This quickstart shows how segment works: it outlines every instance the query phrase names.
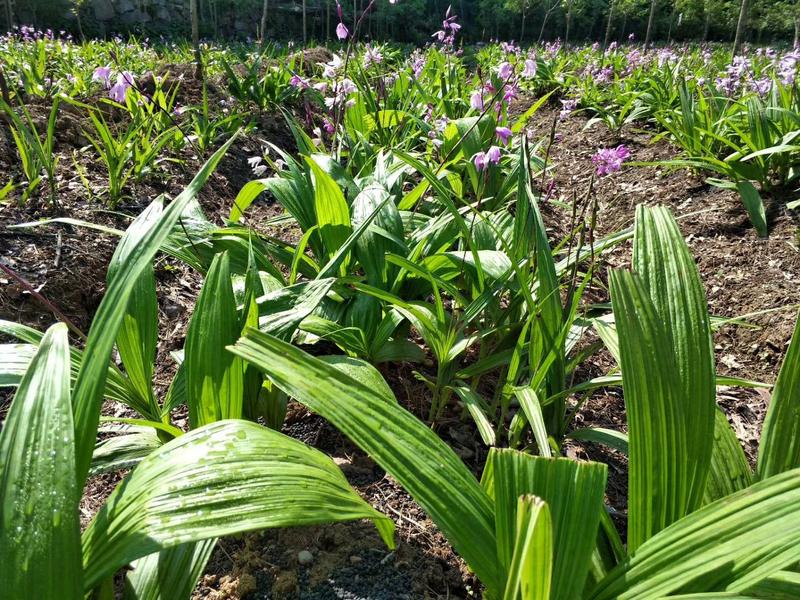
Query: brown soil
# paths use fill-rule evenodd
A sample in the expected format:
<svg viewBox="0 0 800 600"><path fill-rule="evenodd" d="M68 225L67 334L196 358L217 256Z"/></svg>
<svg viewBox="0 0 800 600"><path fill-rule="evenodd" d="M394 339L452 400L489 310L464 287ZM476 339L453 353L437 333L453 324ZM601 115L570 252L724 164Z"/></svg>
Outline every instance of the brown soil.
<svg viewBox="0 0 800 600"><path fill-rule="evenodd" d="M424 512L398 484L324 420L293 404L283 431L331 455L359 494L397 522L399 548L390 554L369 523L359 522L320 527L278 530L221 540L193 598L361 598L380 599L480 597L479 586ZM757 328L725 326L715 336L719 372L772 382L786 349L800 295L800 256L795 218L780 211L774 216L769 239L759 241L748 227L746 215L735 195L706 185L699 175L657 167L635 167L593 182L593 193L599 205L598 236L631 226L637 202L664 202L674 210L696 258L713 313L731 317L774 307L785 309L749 319ZM31 202L24 207L0 206L0 260L18 273L85 332L104 292L106 267L117 239L70 226L11 231L4 226L53 215L49 207ZM584 132L586 118L576 115L556 126L561 139L548 152L557 194L542 207L554 243L566 232L565 204L587 193L592 177L591 155L600 147L626 143L637 161L663 160L678 154L666 142L651 143L652 134L626 127L619 135L608 132L601 124ZM131 185L129 197L112 214L86 192L71 165L77 134L60 139L59 197L64 215L121 228L160 192L175 195L188 183L202 160L188 153L183 164L164 163L161 173ZM163 393L175 372L169 352L181 347L202 277L173 261L160 259L157 265L161 325L156 385ZM222 223L239 188L252 177L246 161L266 139L291 150L291 139L275 118L265 116L257 133L236 143L199 197L208 217ZM755 390L720 389L719 398L752 460L768 396ZM23 286L0 274L0 317L43 329L55 319ZM624 524L627 466L624 456L590 444L566 443L565 453L576 458L602 460L610 465L609 503ZM624 402L618 389L609 388L593 393L576 415L574 424L625 430ZM439 431L477 475L487 455L472 425L462 423L455 410L444 419ZM407 365L391 365L383 371L401 403L421 417L429 406L429 394ZM90 479L81 507L83 521L88 521L120 478L117 474ZM528 129L533 139L547 136L559 109L546 106L531 122ZM582 366L577 379L608 373L614 361L603 351ZM0 171L13 174L18 160L0 123ZM89 153L75 155L88 174L91 189L103 189L102 170ZM630 246L622 246L607 255L607 266L629 267ZM248 210L250 224L276 214L276 208L265 201ZM590 292L593 300L607 301L605 291L600 286ZM311 552L311 562L300 564L299 553ZM106 414L120 414L121 407L106 406ZM278 230L274 235L289 237L295 232ZM11 397L0 392L0 408Z"/></svg>

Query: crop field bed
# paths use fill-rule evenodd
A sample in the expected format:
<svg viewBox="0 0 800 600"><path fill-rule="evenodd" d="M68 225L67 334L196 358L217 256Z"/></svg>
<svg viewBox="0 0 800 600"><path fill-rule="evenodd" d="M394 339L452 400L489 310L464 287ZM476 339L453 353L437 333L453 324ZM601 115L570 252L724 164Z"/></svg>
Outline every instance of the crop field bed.
<svg viewBox="0 0 800 600"><path fill-rule="evenodd" d="M421 52L366 45L287 52L270 47L264 61L240 48L206 48L206 80L197 77L188 44L155 51L134 41L111 52L96 41L79 61L83 76L58 79L57 90L37 90L37 74L25 72L24 44L11 34L0 45L14 99L0 108L0 195L0 358L8 358L22 340L30 362L36 346L12 324L43 331L63 319L85 366L114 290L132 300L122 327L139 342L117 338L95 419L75 408L77 478L87 468L75 515L84 543L84 574L75 586L125 600L149 568L141 557L219 537L182 586L192 599L498 599L516 564L487 565L465 542L443 499L419 491L427 481L445 482L454 461L466 467L453 480L473 475L499 504L508 456L562 469L603 465L603 481L571 489L602 506L609 518L588 528L641 550L697 513L725 504L727 493L705 490L710 499L698 501L692 454L654 459L653 441L646 454L651 473L677 460L685 506L665 516L640 498L629 508L634 475L629 476L628 439L658 429L658 413L630 428L623 388L640 360L624 338L639 339L643 367L662 374L636 388L636 398L678 398L678 383L699 377L685 351L702 354L707 330L717 379L715 398L739 444L760 490L800 466L800 452L787 433L762 435L770 405L800 411L800 353L791 343L800 302L800 113L796 75L800 49L768 59L750 48L748 69L735 93L698 83L699 73L732 73L723 49L687 47L687 68L674 48L662 48L650 62L631 49L489 46L459 55L445 44ZM311 484L295 482L300 509L269 522L270 506L248 509L261 526L237 525L237 494L197 506L197 519L224 512L207 532L159 538L155 516L142 526L157 543L147 552L127 546L122 568L97 556L111 550L102 533L130 482L163 455L165 494L172 493L168 449L189 438L206 445L218 483L229 467L213 440L224 431L226 447L260 436L288 435L273 457L278 472L298 445L328 456L354 492L319 492L319 518L303 502ZM592 571L585 588L566 582L558 549L563 533L556 529L552 590L521 598L616 598L626 584L613 576L637 561L617 554L618 568ZM348 383L417 419L412 432L377 411L345 418L314 398L315 383L346 404ZM135 252L123 245L153 231L189 189L194 197L151 255L153 294L147 265L127 288L117 268L135 268ZM12 411L34 384L10 361L0 366L0 414L1 432L24 430ZM28 130L49 141L53 170L32 184L18 141ZM518 536L530 515L531 543L542 543L529 510L554 504L555 492L540 481L544 503L535 489L514 495ZM759 578L744 586L732 575L704 588L700 577L662 594L738 590L767 599ZM122 136L129 122L139 124L116 182L101 127ZM448 369L426 318L458 326L463 346ZM383 343L400 357L386 360L370 339L372 312L355 312L361 298L376 303L378 320L397 319ZM412 451L434 438L453 450L437 465L415 472ZM692 96L697 121L714 113L727 128L719 135L676 125L689 105ZM800 588L800 554L761 574L783 578L784 594ZM636 296L646 263L672 309ZM446 215L461 214L429 235L453 238L411 250L420 230ZM294 205L306 178L318 221L311 228ZM768 141L747 138L740 126L756 114L770 120ZM338 200L352 213L344 224L320 215ZM474 321L460 321L499 282L503 284ZM431 93L404 81L418 71L442 88ZM130 380L131 401L114 401L114 377ZM409 441L397 461L381 445L408 433ZM233 369L242 369L237 410L226 387ZM580 81L608 64L615 74L609 84ZM528 193L533 210L520 241L521 197ZM313 286L324 275L333 281L305 312ZM155 327L149 375L147 332L138 323L151 318ZM103 444L130 435L132 446L104 453ZM694 413L677 418L691 447ZM558 340L549 339L552 301L558 308ZM786 503L785 519L800 518L800 499ZM722 438L712 409L708 447ZM150 426L147 455L132 437ZM492 356L513 352L513 358L479 370ZM363 347L341 333L356 329L367 338ZM748 88L766 77L773 83L765 94ZM393 525L397 548L389 548L384 519ZM718 140L726 136L743 144L736 154ZM135 81L121 66L143 61ZM577 486L591 477L576 470L568 479ZM346 74L351 87L327 97ZM509 267L500 277L495 254L503 254ZM683 91L657 99L658 85ZM60 343L51 329L38 348ZM732 472L731 495L746 496ZM61 44L36 33L30 44ZM549 295L548 264L559 271ZM238 362L224 365L235 341ZM246 397L256 371L256 401ZM649 584L637 570L630 586ZM646 248L662 260L642 263ZM237 492L253 502L245 479ZM480 253L487 279L474 267ZM163 143L147 162L138 157ZM25 552L1 547L14 560ZM71 393L80 396L81 371ZM47 80L63 68L47 66ZM636 263L643 272L623 278ZM163 193L167 209L152 203ZM530 307L518 287L528 286ZM646 230L650 218L663 229Z"/></svg>

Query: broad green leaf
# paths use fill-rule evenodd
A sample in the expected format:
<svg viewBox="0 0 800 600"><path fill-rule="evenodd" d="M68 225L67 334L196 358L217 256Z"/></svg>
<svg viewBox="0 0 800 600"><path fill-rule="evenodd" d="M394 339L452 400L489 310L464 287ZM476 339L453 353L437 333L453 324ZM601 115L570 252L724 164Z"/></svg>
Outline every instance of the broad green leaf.
<svg viewBox="0 0 800 600"><path fill-rule="evenodd" d="M306 161L310 168L313 175L316 219L319 227L319 233L325 247L326 257L330 258L347 239L351 232L351 226L349 208L341 190L331 176L327 173L311 158L306 157Z"/></svg>
<svg viewBox="0 0 800 600"><path fill-rule="evenodd" d="M257 331L248 330L231 350L247 361L260 367L268 377L291 396L330 422L364 450L383 468L402 484L424 509L486 586L499 594L505 583L497 568L492 503L475 478L453 451L428 427L395 403L389 403L379 394L320 360L285 342Z"/></svg>
<svg viewBox="0 0 800 600"><path fill-rule="evenodd" d="M155 419L159 413L159 408L153 392L153 373L158 333L158 307L153 266L149 264L143 270L131 292L122 324L117 335L117 347L128 378L144 404L151 408L144 416ZM155 224L162 215L163 205L157 202L150 205L131 225L126 236L122 238L116 249L108 267L107 280L109 284L117 275L142 235Z"/></svg>
<svg viewBox="0 0 800 600"><path fill-rule="evenodd" d="M401 250L395 243L378 233L376 229L383 229L399 239L403 240L403 226L401 217L394 203L386 200L389 195L387 191L381 187L373 186L365 189L353 200L352 211L352 226L357 227L366 220L378 209L378 214L374 217L370 226L359 238L356 242L355 252L359 262L363 268L369 284L387 290L394 278L389 272L398 270L386 263L385 256L388 252L397 252Z"/></svg>
<svg viewBox="0 0 800 600"><path fill-rule="evenodd" d="M800 468L758 482L747 488L703 507L666 528L644 543L603 580L589 598L593 600L645 600L661 598L676 593L745 592L764 579L800 561Z"/></svg>
<svg viewBox="0 0 800 600"><path fill-rule="evenodd" d="M259 329L285 339L291 339L292 335L301 322L316 309L328 293L336 279L328 278L300 283L282 288L264 295L256 300L259 311Z"/></svg>
<svg viewBox="0 0 800 600"><path fill-rule="evenodd" d="M624 433L617 431L599 427L597 428L585 428L574 430L568 433L565 437L580 441L586 441L600 443L617 450L626 455L628 454L628 436Z"/></svg>
<svg viewBox="0 0 800 600"><path fill-rule="evenodd" d="M619 339L624 393L629 434L628 548L633 551L656 533L686 515L691 468L696 457L688 456L685 427L680 426L685 416L681 413L680 382L675 376L677 369L670 336L666 332L665 323L658 314L643 283L637 276L625 271L611 270L609 274L610 290Z"/></svg>
<svg viewBox="0 0 800 600"><path fill-rule="evenodd" d="M671 399L676 402L677 420L665 422L662 426L683 429L683 449L680 456L681 464L665 465L667 469L675 469L683 481L673 481L686 506L673 515L678 518L694 510L702 503L714 440L714 424L716 404L714 357L708 308L703 287L698 270L674 218L666 207L649 207L641 203L636 210L633 251L633 266L651 300L659 319L663 322L668 344L661 351L673 353L678 373L671 376L677 381L679 394ZM633 547L645 540L635 536Z"/></svg>
<svg viewBox="0 0 800 600"><path fill-rule="evenodd" d="M492 448L496 443L496 434L493 426L487 415L489 408L479 394L470 387L466 385L455 385L453 389L465 405L476 424L479 433L484 444Z"/></svg>
<svg viewBox="0 0 800 600"><path fill-rule="evenodd" d="M753 477L752 472L741 445L722 410L717 408L715 419L714 443L709 474L706 483L704 502L706 504L746 488L751 484Z"/></svg>
<svg viewBox="0 0 800 600"><path fill-rule="evenodd" d="M545 423L541 404L535 391L529 387L515 388L514 393L532 430L540 455L544 457L551 457L552 454L548 439L548 435Z"/></svg>
<svg viewBox="0 0 800 600"><path fill-rule="evenodd" d="M492 474L499 563L507 574L511 566L516 536L517 503L519 496L536 495L548 504L552 512L553 544L552 587L550 596L551 600L571 600L580 597L588 571L591 557L595 544L601 515L606 478L606 466L600 463L580 462L564 458L545 458L528 455L514 450L492 448L488 460Z"/></svg>
<svg viewBox="0 0 800 600"><path fill-rule="evenodd" d="M748 591L755 597L760 598L768 598L772 600L795 600L800 597L800 576L795 566L794 570L782 570L775 573L766 578L761 581Z"/></svg>
<svg viewBox="0 0 800 600"><path fill-rule="evenodd" d="M763 478L800 466L800 318L797 319L791 341L772 392L772 397L763 426L758 457L758 477Z"/></svg>
<svg viewBox="0 0 800 600"><path fill-rule="evenodd" d="M0 578L3 596L14 599L77 600L82 598L82 577L79 554L79 524L77 507L80 497L75 478L74 431L70 398L70 358L66 325L58 324L50 328L44 336L19 386L0 434Z"/></svg>
<svg viewBox="0 0 800 600"><path fill-rule="evenodd" d="M186 394L191 427L195 428L218 420L241 418L242 410L244 363L225 351L226 346L235 342L241 331L231 280L227 252L215 257L198 298L186 335L184 363L186 370Z"/></svg>
<svg viewBox="0 0 800 600"><path fill-rule="evenodd" d="M550 600L553 556L553 537L552 524L548 505L538 497L529 495L519 497L517 508L516 534L512 559L503 600Z"/></svg>
<svg viewBox="0 0 800 600"><path fill-rule="evenodd" d="M327 456L277 432L247 421L229 420L206 425L171 441L144 459L112 493L82 536L85 585L87 591L124 565L147 555L184 544L258 529L317 524L366 518L373 519L386 544L393 546L393 523L368 505L352 490L341 472Z"/></svg>
<svg viewBox="0 0 800 600"><path fill-rule="evenodd" d="M107 377L108 364L118 331L123 322L128 302L140 276L151 264L160 247L164 244L181 217L183 211L204 184L237 136L234 135L208 160L186 189L172 201L156 224L145 232L137 232L135 245L119 268L119 273L111 282L93 320L84 352L84 357L73 393L73 408L75 417L76 467L78 487L82 488L91 463L102 399Z"/></svg>
<svg viewBox="0 0 800 600"><path fill-rule="evenodd" d="M189 598L209 559L217 540L212 539L175 546L146 556L133 561L125 579L123 600L184 600Z"/></svg>
<svg viewBox="0 0 800 600"><path fill-rule="evenodd" d="M383 397L387 402L396 403L397 399L386 381L379 371L371 364L361 359L340 355L329 355L327 356L320 356L319 359L335 368L341 372L359 382L364 386L372 390L377 394Z"/></svg>
<svg viewBox="0 0 800 600"><path fill-rule="evenodd" d="M2 385L18 385L20 379L27 368L27 363L23 366L22 361L25 356L32 358L43 337L43 333L27 326L9 321L0 320L0 332L21 340L31 345L26 348L20 348L19 352L11 355L12 349L3 345L4 361L0 362L0 369L5 369L3 377L8 381ZM140 412L147 409L147 405L143 405L127 379L117 368L113 363L109 362L108 373L104 393L104 397L127 404ZM70 347L72 381L76 380L83 360L83 351Z"/></svg>
<svg viewBox="0 0 800 600"><path fill-rule="evenodd" d="M748 213L751 222L760 237L767 237L768 232L765 209L763 201L757 190L750 181L742 180L736 183L737 190Z"/></svg>
<svg viewBox="0 0 800 600"><path fill-rule="evenodd" d="M92 475L132 468L153 451L160 447L163 443L159 438L155 429L149 427L122 425L110 429L116 434L99 442L95 448L89 474Z"/></svg>

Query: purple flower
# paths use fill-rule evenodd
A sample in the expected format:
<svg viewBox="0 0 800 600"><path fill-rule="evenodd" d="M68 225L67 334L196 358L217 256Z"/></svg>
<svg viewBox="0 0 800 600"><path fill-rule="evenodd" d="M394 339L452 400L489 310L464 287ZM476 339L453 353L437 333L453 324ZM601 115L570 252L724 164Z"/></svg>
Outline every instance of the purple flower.
<svg viewBox="0 0 800 600"><path fill-rule="evenodd" d="M134 85L134 80L132 75L128 72L124 72L119 74L118 75L115 85L109 90L109 94L110 98L119 103L125 102L128 90Z"/></svg>
<svg viewBox="0 0 800 600"><path fill-rule="evenodd" d="M501 158L501 149L497 146L491 146L486 153L486 157L488 161L496 165L498 164Z"/></svg>
<svg viewBox="0 0 800 600"><path fill-rule="evenodd" d="M301 89L305 89L309 87L309 82L295 73L290 80L290 85L296 88Z"/></svg>
<svg viewBox="0 0 800 600"><path fill-rule="evenodd" d="M92 81L101 81L108 89L110 82L111 66L104 66L96 68L94 72L92 77Z"/></svg>
<svg viewBox="0 0 800 600"><path fill-rule="evenodd" d="M562 109L559 114L559 120L562 121L569 117L572 112L577 108L578 100L576 99L561 99Z"/></svg>
<svg viewBox="0 0 800 600"><path fill-rule="evenodd" d="M503 62L498 68L498 74L501 80L508 80L512 76L514 71L512 65L508 62Z"/></svg>
<svg viewBox="0 0 800 600"><path fill-rule="evenodd" d="M472 93L470 97L470 107L481 112L484 108L484 102L482 92L478 90Z"/></svg>
<svg viewBox="0 0 800 600"><path fill-rule="evenodd" d="M531 79L536 76L537 68L537 64L535 60L529 59L524 60L524 68L522 72L521 76L526 79Z"/></svg>
<svg viewBox="0 0 800 600"><path fill-rule="evenodd" d="M496 127L495 132L497 139L505 145L508 144L509 140L512 135L512 130L507 127Z"/></svg>
<svg viewBox="0 0 800 600"><path fill-rule="evenodd" d="M326 132L327 134L331 135L333 134L335 130L334 125L327 117L323 117L323 128Z"/></svg>
<svg viewBox="0 0 800 600"><path fill-rule="evenodd" d="M349 36L349 31L344 23L340 22L336 28L336 34L339 40L344 40Z"/></svg>
<svg viewBox="0 0 800 600"><path fill-rule="evenodd" d="M592 157L592 161L596 168L597 175L601 177L611 174L620 170L623 162L632 156L630 152L624 145L620 145L615 148L605 148L601 149Z"/></svg>
<svg viewBox="0 0 800 600"><path fill-rule="evenodd" d="M489 161L486 152L478 152L473 156L472 160L478 172L485 170L488 166Z"/></svg>

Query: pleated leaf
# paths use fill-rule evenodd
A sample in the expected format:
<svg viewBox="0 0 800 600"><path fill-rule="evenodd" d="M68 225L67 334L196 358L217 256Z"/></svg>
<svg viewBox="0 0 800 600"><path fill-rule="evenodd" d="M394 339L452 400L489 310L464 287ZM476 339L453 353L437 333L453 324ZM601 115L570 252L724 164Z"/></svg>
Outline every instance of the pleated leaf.
<svg viewBox="0 0 800 600"><path fill-rule="evenodd" d="M337 182L312 159L306 156L306 161L313 175L315 210L319 234L325 247L326 257L330 258L347 239L352 231L348 204Z"/></svg>
<svg viewBox="0 0 800 600"><path fill-rule="evenodd" d="M0 434L0 579L3 597L13 599L62 600L78 600L82 598L78 504L80 498L75 479L74 433L70 396L70 359L66 325L58 324L48 329L19 386Z"/></svg>
<svg viewBox="0 0 800 600"><path fill-rule="evenodd" d="M658 316L664 324L669 344L664 350L671 349L674 355L679 394L672 399L677 403L677 419L667 424L668 427L684 429L685 454L681 458L686 464L676 466L685 480L677 483L686 505L679 517L696 509L702 503L714 440L714 424L716 407L715 372L710 320L704 289L695 263L674 218L666 207L649 207L641 203L636 210L633 250L633 266L649 295ZM636 545L644 540L636 539Z"/></svg>
<svg viewBox="0 0 800 600"><path fill-rule="evenodd" d="M510 449L492 449L488 459L489 469L492 475L499 562L505 573L509 573L512 565L517 529L517 509L520 496L535 495L548 504L551 510L553 546L552 584L550 596L551 600L571 600L580 597L588 571L592 553L594 549L601 515L606 478L606 466L600 463L580 462L563 458L546 458L529 455Z"/></svg>
<svg viewBox="0 0 800 600"><path fill-rule="evenodd" d="M199 296L187 332L184 353L186 384L186 397L189 410L190 426L194 428L223 419L241 418L242 410L244 366L242 361L225 351L226 346L235 342L241 330L232 286L228 254L223 252L214 258Z"/></svg>
<svg viewBox="0 0 800 600"><path fill-rule="evenodd" d="M147 264L139 276L131 292L123 320L118 333L116 342L120 357L132 386L141 398L143 404L150 406L150 411L144 414L150 418L158 418L159 408L153 392L153 372L158 333L158 304L156 294L154 270L152 264ZM153 226L162 215L163 207L161 203L153 203L133 222L115 250L108 269L107 280L109 284L117 275L145 232Z"/></svg>
<svg viewBox="0 0 800 600"><path fill-rule="evenodd" d="M717 408L715 420L714 443L709 473L706 483L706 489L704 499L705 504L709 503L746 488L752 483L753 475L741 445L722 410Z"/></svg>
<svg viewBox="0 0 800 600"><path fill-rule="evenodd" d="M656 533L685 515L694 458L688 455L680 396L681 392L670 337L641 280L635 275L625 271L611 270L609 276L612 303L618 331L624 393L628 426L629 450L628 545L631 552Z"/></svg>
<svg viewBox="0 0 800 600"><path fill-rule="evenodd" d="M297 348L274 337L249 329L231 351L262 369L266 375L291 396L326 419L363 449L383 468L402 484L425 510L489 590L499 596L506 584L497 568L492 503L473 475L453 451L428 427L395 403L386 402L383 396L329 365Z"/></svg>
<svg viewBox="0 0 800 600"><path fill-rule="evenodd" d="M214 423L194 430L170 442L144 459L114 491L83 534L83 561L87 591L131 561L179 545L258 529L316 524L365 518L373 519L387 545L393 546L393 523L370 507L352 490L341 472L329 458L318 451L279 433L248 421L228 420Z"/></svg>
<svg viewBox="0 0 800 600"><path fill-rule="evenodd" d="M123 600L188 600L210 557L217 540L210 539L179 545L138 559L131 563L131 570L126 574Z"/></svg>
<svg viewBox="0 0 800 600"><path fill-rule="evenodd" d="M135 238L136 243L119 268L119 272L108 285L105 295L94 317L84 352L84 357L73 393L76 438L76 468L78 485L82 488L91 463L101 405L111 353L130 298L140 276L151 264L160 247L165 243L181 217L183 211L193 199L237 136L234 135L208 160L185 190L171 202L158 221L149 229L130 236ZM124 239L130 235L126 232Z"/></svg>
<svg viewBox="0 0 800 600"><path fill-rule="evenodd" d="M594 600L645 600L661 598L676 593L745 592L766 578L800 560L800 468L769 478L703 507L663 530L644 543L602 581L590 597Z"/></svg>
<svg viewBox="0 0 800 600"><path fill-rule="evenodd" d="M550 600L553 556L553 536L550 512L547 504L539 498L530 495L520 497L518 501L515 545L503 600Z"/></svg>
<svg viewBox="0 0 800 600"><path fill-rule="evenodd" d="M800 466L800 317L796 323L792 339L775 383L769 408L764 422L759 449L758 464L758 476L764 478Z"/></svg>

